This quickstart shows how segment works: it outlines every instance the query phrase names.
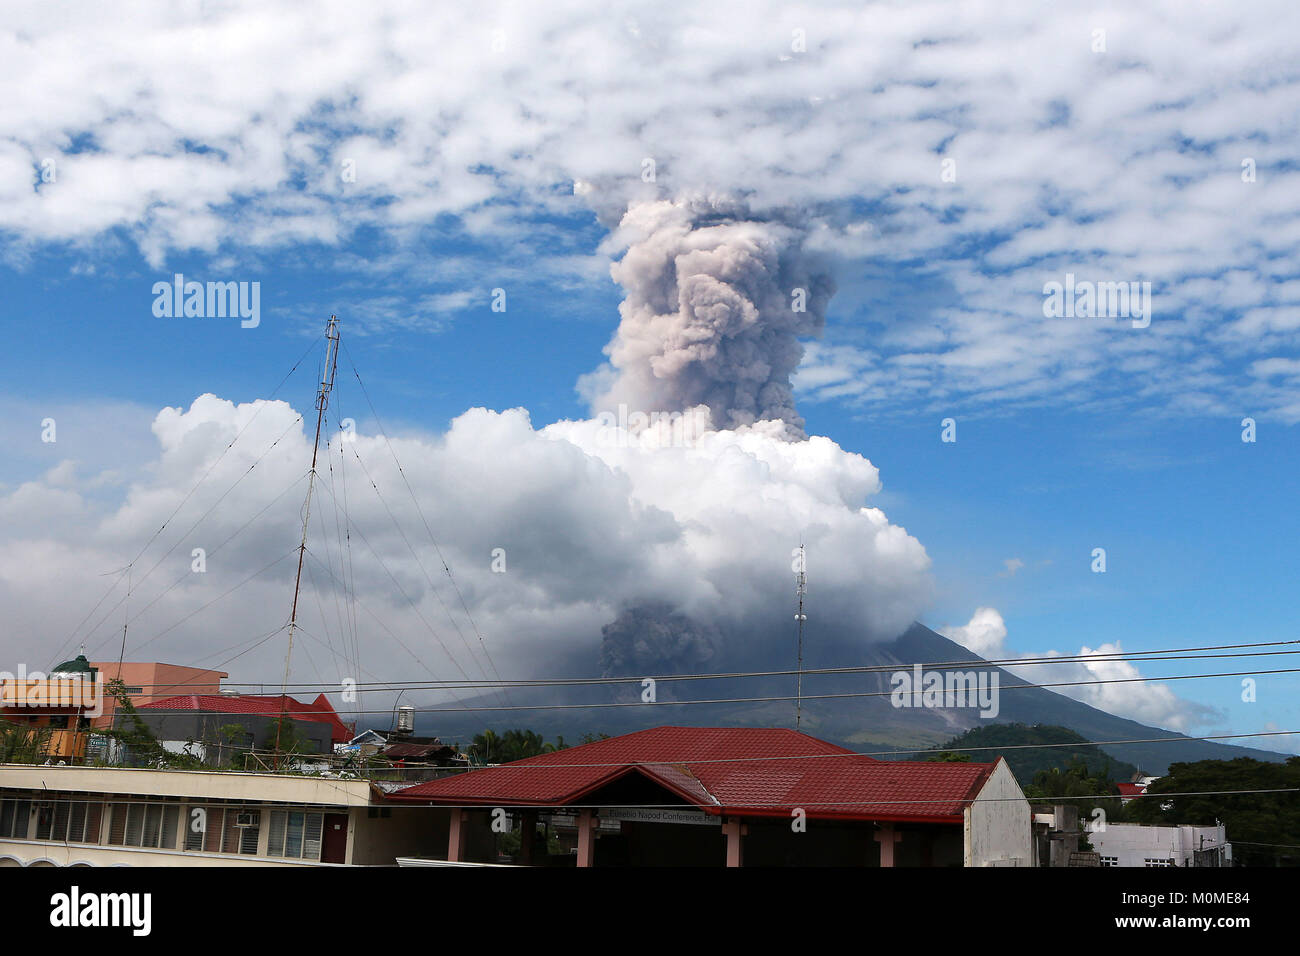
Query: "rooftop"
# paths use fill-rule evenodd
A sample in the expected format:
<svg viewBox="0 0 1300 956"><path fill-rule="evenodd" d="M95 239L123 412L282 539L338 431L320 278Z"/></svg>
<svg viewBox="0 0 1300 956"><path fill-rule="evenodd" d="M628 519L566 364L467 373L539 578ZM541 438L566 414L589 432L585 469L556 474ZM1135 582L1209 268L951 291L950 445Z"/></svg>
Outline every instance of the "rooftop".
<svg viewBox="0 0 1300 956"><path fill-rule="evenodd" d="M797 807L813 818L960 823L963 808L972 801L996 764L880 761L792 730L777 728L697 728L669 726L651 729L420 784L390 794L388 799L450 805L531 806L560 807L582 803L584 797L621 778L640 774L683 800L713 814L730 813L786 818Z"/></svg>
<svg viewBox="0 0 1300 956"><path fill-rule="evenodd" d="M176 696L137 706L138 711L206 712L228 714L253 714L270 717L285 713L295 719L329 723L332 727L331 739L333 743L347 743L353 736L353 730L344 724L323 693L308 705L288 695L211 695L193 694Z"/></svg>

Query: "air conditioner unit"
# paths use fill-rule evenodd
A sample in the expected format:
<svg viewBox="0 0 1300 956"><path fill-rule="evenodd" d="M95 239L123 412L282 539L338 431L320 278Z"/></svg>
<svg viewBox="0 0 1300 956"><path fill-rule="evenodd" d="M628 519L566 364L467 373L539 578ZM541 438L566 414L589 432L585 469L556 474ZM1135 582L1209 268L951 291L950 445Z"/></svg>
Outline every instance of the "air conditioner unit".
<svg viewBox="0 0 1300 956"><path fill-rule="evenodd" d="M249 828L257 826L258 814L254 812L241 812L236 815L236 821L235 826L241 828Z"/></svg>

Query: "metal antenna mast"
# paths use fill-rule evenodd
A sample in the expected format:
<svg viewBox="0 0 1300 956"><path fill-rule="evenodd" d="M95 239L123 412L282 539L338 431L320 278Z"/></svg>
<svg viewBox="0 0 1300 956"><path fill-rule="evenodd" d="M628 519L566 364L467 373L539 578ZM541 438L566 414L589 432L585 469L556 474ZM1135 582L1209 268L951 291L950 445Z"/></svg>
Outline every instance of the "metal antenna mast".
<svg viewBox="0 0 1300 956"><path fill-rule="evenodd" d="M326 327L327 350L322 381L319 386L316 404L318 413L309 482L303 509L303 524L291 614L284 678L282 682L282 708L280 718L277 723L275 749L273 757L273 770L278 770L282 727L287 714L287 704L285 697L288 682L300 587L309 523L310 509L316 474L319 445L324 415L333 386L338 354L339 335L337 317L331 314Z"/></svg>
<svg viewBox="0 0 1300 956"><path fill-rule="evenodd" d="M801 717L802 670L802 653L804 624L807 618L803 611L804 597L806 593L806 566L804 546L801 541L798 551L796 571L796 592L798 600L798 612L795 617L797 624L798 637L797 642L797 677L796 700L796 730L800 729Z"/></svg>

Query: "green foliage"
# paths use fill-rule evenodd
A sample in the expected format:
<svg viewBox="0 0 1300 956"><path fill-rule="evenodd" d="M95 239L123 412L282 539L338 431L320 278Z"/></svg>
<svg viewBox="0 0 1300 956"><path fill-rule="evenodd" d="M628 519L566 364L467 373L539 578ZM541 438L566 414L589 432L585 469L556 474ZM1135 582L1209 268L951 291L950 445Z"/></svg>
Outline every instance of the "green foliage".
<svg viewBox="0 0 1300 956"><path fill-rule="evenodd" d="M554 744L547 744L541 734L525 729L510 729L499 735L493 730L489 729L475 736L468 752L476 762L489 764L504 763L568 748L560 736Z"/></svg>
<svg viewBox="0 0 1300 956"><path fill-rule="evenodd" d="M300 756L316 753L316 745L312 739L300 733L298 721L287 713L282 712L271 721L269 737L273 748L282 756Z"/></svg>
<svg viewBox="0 0 1300 956"><path fill-rule="evenodd" d="M146 766L157 767L170 767L177 766L188 768L197 762L192 757L171 754L164 749L139 715L125 688L124 682L119 678L114 678L106 684L105 691L117 701L115 724L126 724L102 731L103 735L117 740L127 749L132 760Z"/></svg>
<svg viewBox="0 0 1300 956"><path fill-rule="evenodd" d="M972 757L970 753L962 753L950 751L944 751L939 753L933 754L928 758L928 762L972 762Z"/></svg>
<svg viewBox="0 0 1300 956"><path fill-rule="evenodd" d="M1103 773L1092 774L1085 760L1074 760L1064 770L1054 767L1035 774L1033 783L1022 788L1030 801L1049 802L1056 798L1073 797L1087 797L1103 794L1115 795L1090 800L1070 799L1068 803L1077 807L1082 830L1096 818L1095 812L1099 807L1105 815L1100 818L1110 822L1121 822L1126 818L1125 809L1118 795L1118 787ZM1081 839L1081 849L1088 849L1086 837Z"/></svg>
<svg viewBox="0 0 1300 956"><path fill-rule="evenodd" d="M968 750L974 762L993 762L1001 755L1023 787L1043 770L1055 769L1063 773L1081 763L1087 766L1087 774L1109 781L1130 780L1137 769L1133 765L1114 759L1079 734L1064 726L1012 724L994 724L974 728L946 743L944 750L959 751L966 748L992 748ZM1113 792L1110 786L1092 792ZM1071 746L1041 746L1046 744L1066 744Z"/></svg>
<svg viewBox="0 0 1300 956"><path fill-rule="evenodd" d="M1227 840L1233 844L1234 862L1241 866L1300 866L1300 822L1300 795L1295 792L1216 794L1212 792L1300 789L1300 757L1292 757L1282 764L1245 758L1222 761L1213 760L1171 764L1168 774L1154 781L1146 790L1146 795L1128 804L1129 818L1137 822L1160 825L1185 824L1211 827L1220 821L1226 826ZM1161 798L1161 794L1193 794Z"/></svg>
<svg viewBox="0 0 1300 956"><path fill-rule="evenodd" d="M45 761L51 735L51 728L47 727L27 726L7 721L0 721L0 763L31 764L41 763Z"/></svg>

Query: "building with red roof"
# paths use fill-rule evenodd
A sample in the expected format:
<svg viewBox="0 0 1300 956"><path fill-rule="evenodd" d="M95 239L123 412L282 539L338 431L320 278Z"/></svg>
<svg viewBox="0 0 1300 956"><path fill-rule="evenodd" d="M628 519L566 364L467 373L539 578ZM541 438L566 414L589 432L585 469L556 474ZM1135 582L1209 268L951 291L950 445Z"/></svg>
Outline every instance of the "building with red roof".
<svg viewBox="0 0 1300 956"><path fill-rule="evenodd" d="M449 807L447 861L475 860L490 852L492 816L517 815L527 835L540 823L576 829L578 865L780 864L895 865L1033 865L1030 805L1003 760L988 764L878 760L788 729L660 727L415 785L388 795L391 801ZM535 860L537 850L525 840L524 859Z"/></svg>
<svg viewBox="0 0 1300 956"><path fill-rule="evenodd" d="M136 707L137 714L165 748L193 753L212 764L223 764L223 754L243 749L270 749L275 746L276 724L282 712L294 721L295 736L310 743L313 753L332 753L334 744L345 743L353 737L355 730L343 722L323 693L308 704L286 695L190 694L169 697Z"/></svg>

